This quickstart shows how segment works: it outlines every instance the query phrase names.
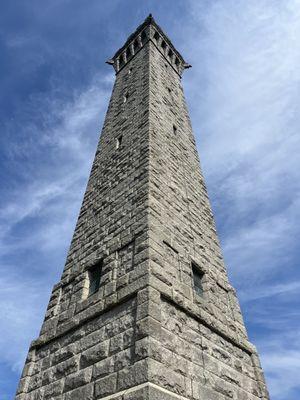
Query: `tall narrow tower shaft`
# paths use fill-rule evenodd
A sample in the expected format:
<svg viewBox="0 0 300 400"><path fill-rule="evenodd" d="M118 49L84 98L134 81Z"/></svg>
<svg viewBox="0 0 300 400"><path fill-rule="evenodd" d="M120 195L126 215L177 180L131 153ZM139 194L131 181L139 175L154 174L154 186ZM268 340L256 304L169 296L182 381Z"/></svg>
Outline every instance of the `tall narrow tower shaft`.
<svg viewBox="0 0 300 400"><path fill-rule="evenodd" d="M197 151L181 83L181 74L189 66L150 15L108 62L116 70L116 79L83 202L61 279L54 287L39 338L31 344L15 400L36 400L40 399L73 400L112 399L117 400L172 399L211 400L268 400L269 398L256 349L248 339L236 294L228 279L201 170Z"/></svg>

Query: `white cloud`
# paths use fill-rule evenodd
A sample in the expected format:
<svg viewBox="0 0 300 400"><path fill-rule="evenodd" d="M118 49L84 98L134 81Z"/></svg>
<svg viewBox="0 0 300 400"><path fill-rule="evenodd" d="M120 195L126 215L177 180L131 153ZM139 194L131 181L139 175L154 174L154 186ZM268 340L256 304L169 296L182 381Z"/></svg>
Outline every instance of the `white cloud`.
<svg viewBox="0 0 300 400"><path fill-rule="evenodd" d="M1 324L0 347L1 361L8 363L14 371L21 371L30 341L37 335L41 322L41 316L45 308L44 304L41 307L41 299L45 299L50 291L43 288L37 280L27 280L24 275L21 279L8 267L2 265L1 268L2 273L0 279L0 312Z"/></svg>
<svg viewBox="0 0 300 400"><path fill-rule="evenodd" d="M267 285L255 288L255 292L252 287L251 289L245 290L239 292L239 296L243 302L247 302L260 299L263 299L284 294L286 296L294 293L298 295L300 288L300 280L295 282L291 282L279 284Z"/></svg>
<svg viewBox="0 0 300 400"><path fill-rule="evenodd" d="M196 132L200 134L199 149L205 175L214 206L226 230L222 237L225 247L225 258L234 271L241 268L244 274L250 262L269 269L277 263L271 256L275 248L285 248L285 255L294 246L298 229L300 182L300 137L298 133L300 118L297 108L300 101L298 66L300 62L300 50L297 43L300 38L300 10L298 1L274 2L253 0L248 2L227 0L205 3L190 1L192 20L184 37L185 41L189 38L186 58L193 64L194 70L186 72L185 83L192 112L192 119Z"/></svg>
<svg viewBox="0 0 300 400"><path fill-rule="evenodd" d="M250 281L252 285L262 280L270 280L270 275L280 271L284 265L291 261L298 246L297 234L298 232L298 226L297 221L300 215L300 198L296 198L290 205L284 206L272 215L265 217L258 212L254 217L252 222L245 221L242 226L236 226L223 241L223 250L230 263L230 272L236 283L243 287L248 287Z"/></svg>
<svg viewBox="0 0 300 400"><path fill-rule="evenodd" d="M82 93L74 93L74 99L62 108L60 103L55 101L51 104L46 105L48 111L45 117L48 129L41 134L40 127L29 125L32 133L27 142L22 144L19 148L13 144L15 158L19 149L21 153L25 145L27 153L34 152L36 147L42 146L47 153L47 163L40 167L43 172L41 178L39 169L31 175L27 176L27 180L12 193L0 210L0 223L2 239L18 224L27 218L45 215L49 212L50 203L59 198L59 202L56 206L52 216L65 213L66 204L71 204L75 202L78 209L82 195L82 187L87 179L92 157L95 151L95 145L98 137L101 120L107 105L110 88L107 88L108 77L104 76L104 81L96 77L88 88ZM60 120L58 125L53 126L53 121ZM23 164L15 166L22 170ZM48 215L48 219L51 225L52 218ZM6 246L0 242L0 248ZM46 227L42 225L41 230ZM25 131L29 128L25 126Z"/></svg>
<svg viewBox="0 0 300 400"><path fill-rule="evenodd" d="M299 390L299 372L300 338L299 331L295 330L299 316L297 309L300 289L298 266L299 253L300 175L300 115L298 111L300 100L300 78L299 74L300 54L300 0L275 1L259 0L219 0L212 2L189 1L190 19L179 39L183 42L184 56L194 67L185 74L184 82L191 111L192 120L198 140L201 160L208 188L214 207L218 226L221 232L224 254L234 285L238 287L251 329L259 347L272 400L295 399L295 390Z"/></svg>
<svg viewBox="0 0 300 400"><path fill-rule="evenodd" d="M10 364L14 370L21 370L29 343L38 333L54 277L62 271L63 265L50 265L58 259L63 263L62 257L57 258L54 254L64 254L66 245L70 240L82 198L97 140L102 117L106 109L110 92L111 74L101 79L97 76L83 93L74 93L73 100L62 105L55 100L44 105L39 98L39 111L45 114L44 126L48 128L41 133L40 126L28 122L29 126L23 126L24 133L30 130L31 134L23 141L21 146L17 143L12 143L16 169L24 169L23 159L18 163L18 154L23 152L25 145L27 154L34 154L38 147L47 153L42 166L24 175L26 179L2 201L0 212L0 254L10 261L7 265L2 263L0 282L0 310L1 328L0 348L1 360ZM38 252L45 264L36 267L34 252ZM31 225L35 220L34 229L27 229L25 234L15 233L22 227ZM30 250L32 266L28 266L26 258L22 258L21 254L27 254ZM53 272L45 268L49 263Z"/></svg>
<svg viewBox="0 0 300 400"><path fill-rule="evenodd" d="M272 395L271 399L282 400L292 398L292 394L296 394L300 389L300 344L300 334L299 330L294 330L291 333L283 335L278 339L270 338L265 342L260 343L259 347L261 348L261 359L268 381L269 390Z"/></svg>

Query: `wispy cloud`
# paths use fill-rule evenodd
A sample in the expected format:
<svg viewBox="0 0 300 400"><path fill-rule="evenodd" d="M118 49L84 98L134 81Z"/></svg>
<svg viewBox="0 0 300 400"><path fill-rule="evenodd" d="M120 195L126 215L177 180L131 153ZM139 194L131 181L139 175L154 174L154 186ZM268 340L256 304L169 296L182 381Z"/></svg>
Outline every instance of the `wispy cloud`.
<svg viewBox="0 0 300 400"><path fill-rule="evenodd" d="M272 395L272 399L275 398L279 400L283 400L291 398L297 398L297 394L299 389L300 367L300 346L299 344L300 334L299 330L293 330L290 334L281 336L279 339L278 336L275 340L271 337L268 341L260 343L261 350L261 357L268 380L269 389ZM289 343L289 348L287 348L287 343Z"/></svg>
<svg viewBox="0 0 300 400"><path fill-rule="evenodd" d="M2 237L27 218L44 215L51 221L54 216L65 212L67 204L71 204L75 201L78 208L78 202L82 195L82 187L87 178L92 158L100 129L101 119L107 104L111 81L111 75L102 79L96 77L90 85L83 93L74 93L73 99L62 106L60 101L53 100L50 104L39 104L40 112L46 115L43 124L46 128L41 135L39 124L34 126L30 120L28 126L23 126L23 132L31 131L31 135L27 139L23 137L22 143L9 142L8 152L13 148L15 166L22 171L26 167L22 156L25 148L28 157L39 149L40 153L46 151L47 155L43 164L38 165L36 170L31 170L30 175L25 173L25 179L23 183L10 193L10 196L3 200L0 212L0 222ZM58 198L59 202L55 207L55 211L51 205ZM38 158L37 163L42 162ZM48 109L46 114L44 108ZM53 214L49 215L52 209ZM7 130L11 129L8 125Z"/></svg>
<svg viewBox="0 0 300 400"><path fill-rule="evenodd" d="M300 272L298 268L300 230L299 226L300 198L300 116L297 110L300 99L300 77L299 73L300 49L297 44L300 39L300 4L298 0L276 1L253 0L247 1L220 0L213 2L201 2L189 0L191 22L188 25L188 34L181 32L185 45L188 37L189 49L185 55L194 68L186 74L185 81L195 130L198 137L200 155L222 242L224 254L233 283L237 287L248 324L250 335L259 345L272 399L297 399L299 391L299 346L293 347L292 343L299 342L299 330L293 331L297 327L300 286ZM293 332L290 336L288 326Z"/></svg>
<svg viewBox="0 0 300 400"><path fill-rule="evenodd" d="M19 372L22 369L30 339L37 335L41 320L41 316L44 306L40 307L40 299L44 297L43 292L45 288L42 288L38 279L24 279L20 280L18 274L13 272L11 266L5 266L1 265L0 292L0 311L1 325L0 346L1 362L6 363L15 371Z"/></svg>
<svg viewBox="0 0 300 400"><path fill-rule="evenodd" d="M275 284L267 286L267 285L255 288L255 292L252 288L248 290L240 291L239 296L243 302L256 300L260 299L264 299L270 297L282 295L289 295L294 293L298 295L300 288L300 280L295 282L290 282L283 284Z"/></svg>
<svg viewBox="0 0 300 400"><path fill-rule="evenodd" d="M40 135L40 123L35 125L29 120L20 133L23 139L22 144L10 140L9 152L13 147L14 161L16 168L27 168L23 158L24 146L29 157L38 150L48 152L43 166L23 175L22 183L5 198L2 198L0 213L0 255L2 259L0 285L0 305L1 331L0 348L1 360L10 364L13 369L21 370L28 347L28 341L37 335L53 281L53 273L49 276L47 257L53 262L63 262L63 256L65 252L66 240L70 241L73 228L79 209L85 183L87 179L101 124L101 117L106 109L111 88L112 75L103 78L95 77L88 87L81 93L75 92L70 101L61 105L61 101L54 98L52 102L44 104L38 100L39 112L43 112L45 116L42 125L47 128ZM63 265L50 265L56 276L62 269ZM30 129L31 133L27 139L23 134ZM59 256L55 258L51 253L54 249ZM7 125L7 133L12 128ZM28 261L27 254L32 254ZM27 228L34 225L34 229ZM24 275L24 268L28 271Z"/></svg>
<svg viewBox="0 0 300 400"><path fill-rule="evenodd" d="M223 250L229 262L231 277L242 287L249 284L249 278L253 285L258 282L270 279L270 273L275 274L279 272L290 262L294 259L298 250L298 244L299 228L297 222L299 218L300 208L300 202L298 198L290 199L291 203L280 206L275 206L275 211L269 217L264 217L259 211L259 204L251 206L253 212L258 208L257 214L252 216L251 220L247 219L239 224L225 236L223 240L224 245ZM246 284L245 277L248 281Z"/></svg>
<svg viewBox="0 0 300 400"><path fill-rule="evenodd" d="M298 133L300 118L297 108L300 100L298 64L300 60L300 50L296 43L300 36L300 10L298 1L272 2L254 0L249 2L237 1L219 1L204 5L195 1L189 1L193 23L189 24L189 46L188 58L196 68L185 79L196 132L199 136L199 150L214 208L218 216L217 220L221 233L225 256L232 272L239 271L242 277L248 271L254 281L272 268L277 268L282 261L279 251L286 256L289 252L292 258L299 233L298 221L299 213L300 179L299 167L300 161L300 137Z"/></svg>

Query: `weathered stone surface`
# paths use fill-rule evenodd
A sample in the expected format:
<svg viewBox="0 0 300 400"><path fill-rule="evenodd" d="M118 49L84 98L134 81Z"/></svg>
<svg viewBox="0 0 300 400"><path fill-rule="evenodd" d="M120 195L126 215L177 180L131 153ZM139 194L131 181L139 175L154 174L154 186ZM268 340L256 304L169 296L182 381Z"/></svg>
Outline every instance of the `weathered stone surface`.
<svg viewBox="0 0 300 400"><path fill-rule="evenodd" d="M100 379L95 382L95 398L101 398L116 392L117 378L117 374L115 373L116 374L111 374L108 376Z"/></svg>
<svg viewBox="0 0 300 400"><path fill-rule="evenodd" d="M58 380L44 387L44 391L43 396L42 398L47 399L52 399L61 394L63 390L63 382L62 380Z"/></svg>
<svg viewBox="0 0 300 400"><path fill-rule="evenodd" d="M80 360L80 368L84 368L90 365L94 364L100 360L101 360L107 357L108 353L109 345L109 341L106 341L94 346L82 353Z"/></svg>
<svg viewBox="0 0 300 400"><path fill-rule="evenodd" d="M95 364L93 368L93 379L95 379L103 377L114 372L114 368L115 362L114 357L109 357Z"/></svg>
<svg viewBox="0 0 300 400"><path fill-rule="evenodd" d="M118 372L117 387L118 390L122 390L135 386L139 385L143 383L147 382L148 376L148 362L147 360L143 360L137 362L133 365L123 369L122 370Z"/></svg>
<svg viewBox="0 0 300 400"><path fill-rule="evenodd" d="M55 379L59 379L68 375L76 371L77 371L79 362L79 357L76 357L76 356L62 362L56 366L53 370L53 374Z"/></svg>
<svg viewBox="0 0 300 400"><path fill-rule="evenodd" d="M256 350L248 339L235 292L228 280L202 173L180 79L186 63L152 18L148 18L129 39L111 61L117 73L113 91L86 191L61 280L53 289L40 336L31 346L17 392L16 400L86 400L99 399L112 395L114 400L172 400L180 398L194 400L268 400L268 394ZM99 289L90 295L91 268L101 266ZM194 280L195 267L201 276L202 291L195 291Z"/></svg>
<svg viewBox="0 0 300 400"><path fill-rule="evenodd" d="M90 367L71 375L68 375L65 380L64 387L64 392L66 392L73 389L83 385L87 384L91 381L92 371L92 367Z"/></svg>
<svg viewBox="0 0 300 400"><path fill-rule="evenodd" d="M67 400L93 400L94 398L94 386L93 384L89 384L82 387L80 387L67 393L66 394L64 399Z"/></svg>

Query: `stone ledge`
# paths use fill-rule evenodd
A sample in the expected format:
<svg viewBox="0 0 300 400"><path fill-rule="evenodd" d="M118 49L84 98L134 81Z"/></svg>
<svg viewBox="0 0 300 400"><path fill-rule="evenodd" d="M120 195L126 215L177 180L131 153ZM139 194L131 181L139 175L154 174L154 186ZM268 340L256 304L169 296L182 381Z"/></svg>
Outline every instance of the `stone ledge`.
<svg viewBox="0 0 300 400"><path fill-rule="evenodd" d="M122 399L126 400L137 399L142 399L140 398L152 400L156 399L163 400L170 400L174 399L183 400L191 400L186 397L181 396L150 382L149 382L136 386L132 387L128 389L123 390L108 396L101 398L101 400L105 400Z"/></svg>
<svg viewBox="0 0 300 400"><path fill-rule="evenodd" d="M48 335L42 336L35 340L31 343L30 350L41 347L50 342L57 339L74 330L79 328L87 322L111 310L124 302L137 296L138 291L147 287L150 288L159 290L161 297L170 302L193 318L197 320L217 334L237 347L251 355L256 353L255 347L249 342L247 342L241 338L239 339L217 326L216 321L212 321L210 316L205 316L203 311L199 313L199 307L171 290L166 293L162 287L156 289L155 285L149 285L147 277L143 276L133 283L135 284L131 287L132 291L129 291L127 287L122 296L115 297L111 303L102 304L101 309L89 314L80 316L80 314L71 320L57 332Z"/></svg>
<svg viewBox="0 0 300 400"><path fill-rule="evenodd" d="M242 350L251 356L255 352L255 347L249 341L248 343L243 340L238 341L236 338L226 333L209 323L203 315L198 315L200 314L195 311L191 309L193 308L186 305L186 301L180 302L182 301L176 301L175 297L161 292L161 297L165 300L174 305L181 310L204 325L212 331Z"/></svg>
<svg viewBox="0 0 300 400"><path fill-rule="evenodd" d="M143 288L142 286L135 291L120 299L99 310L85 318L80 319L74 319L70 321L67 325L65 330L62 329L59 333L56 333L48 337L44 337L42 336L32 342L30 346L30 351L41 348L43 346L79 328L88 322L110 311L116 307L128 301L137 297L137 291Z"/></svg>

